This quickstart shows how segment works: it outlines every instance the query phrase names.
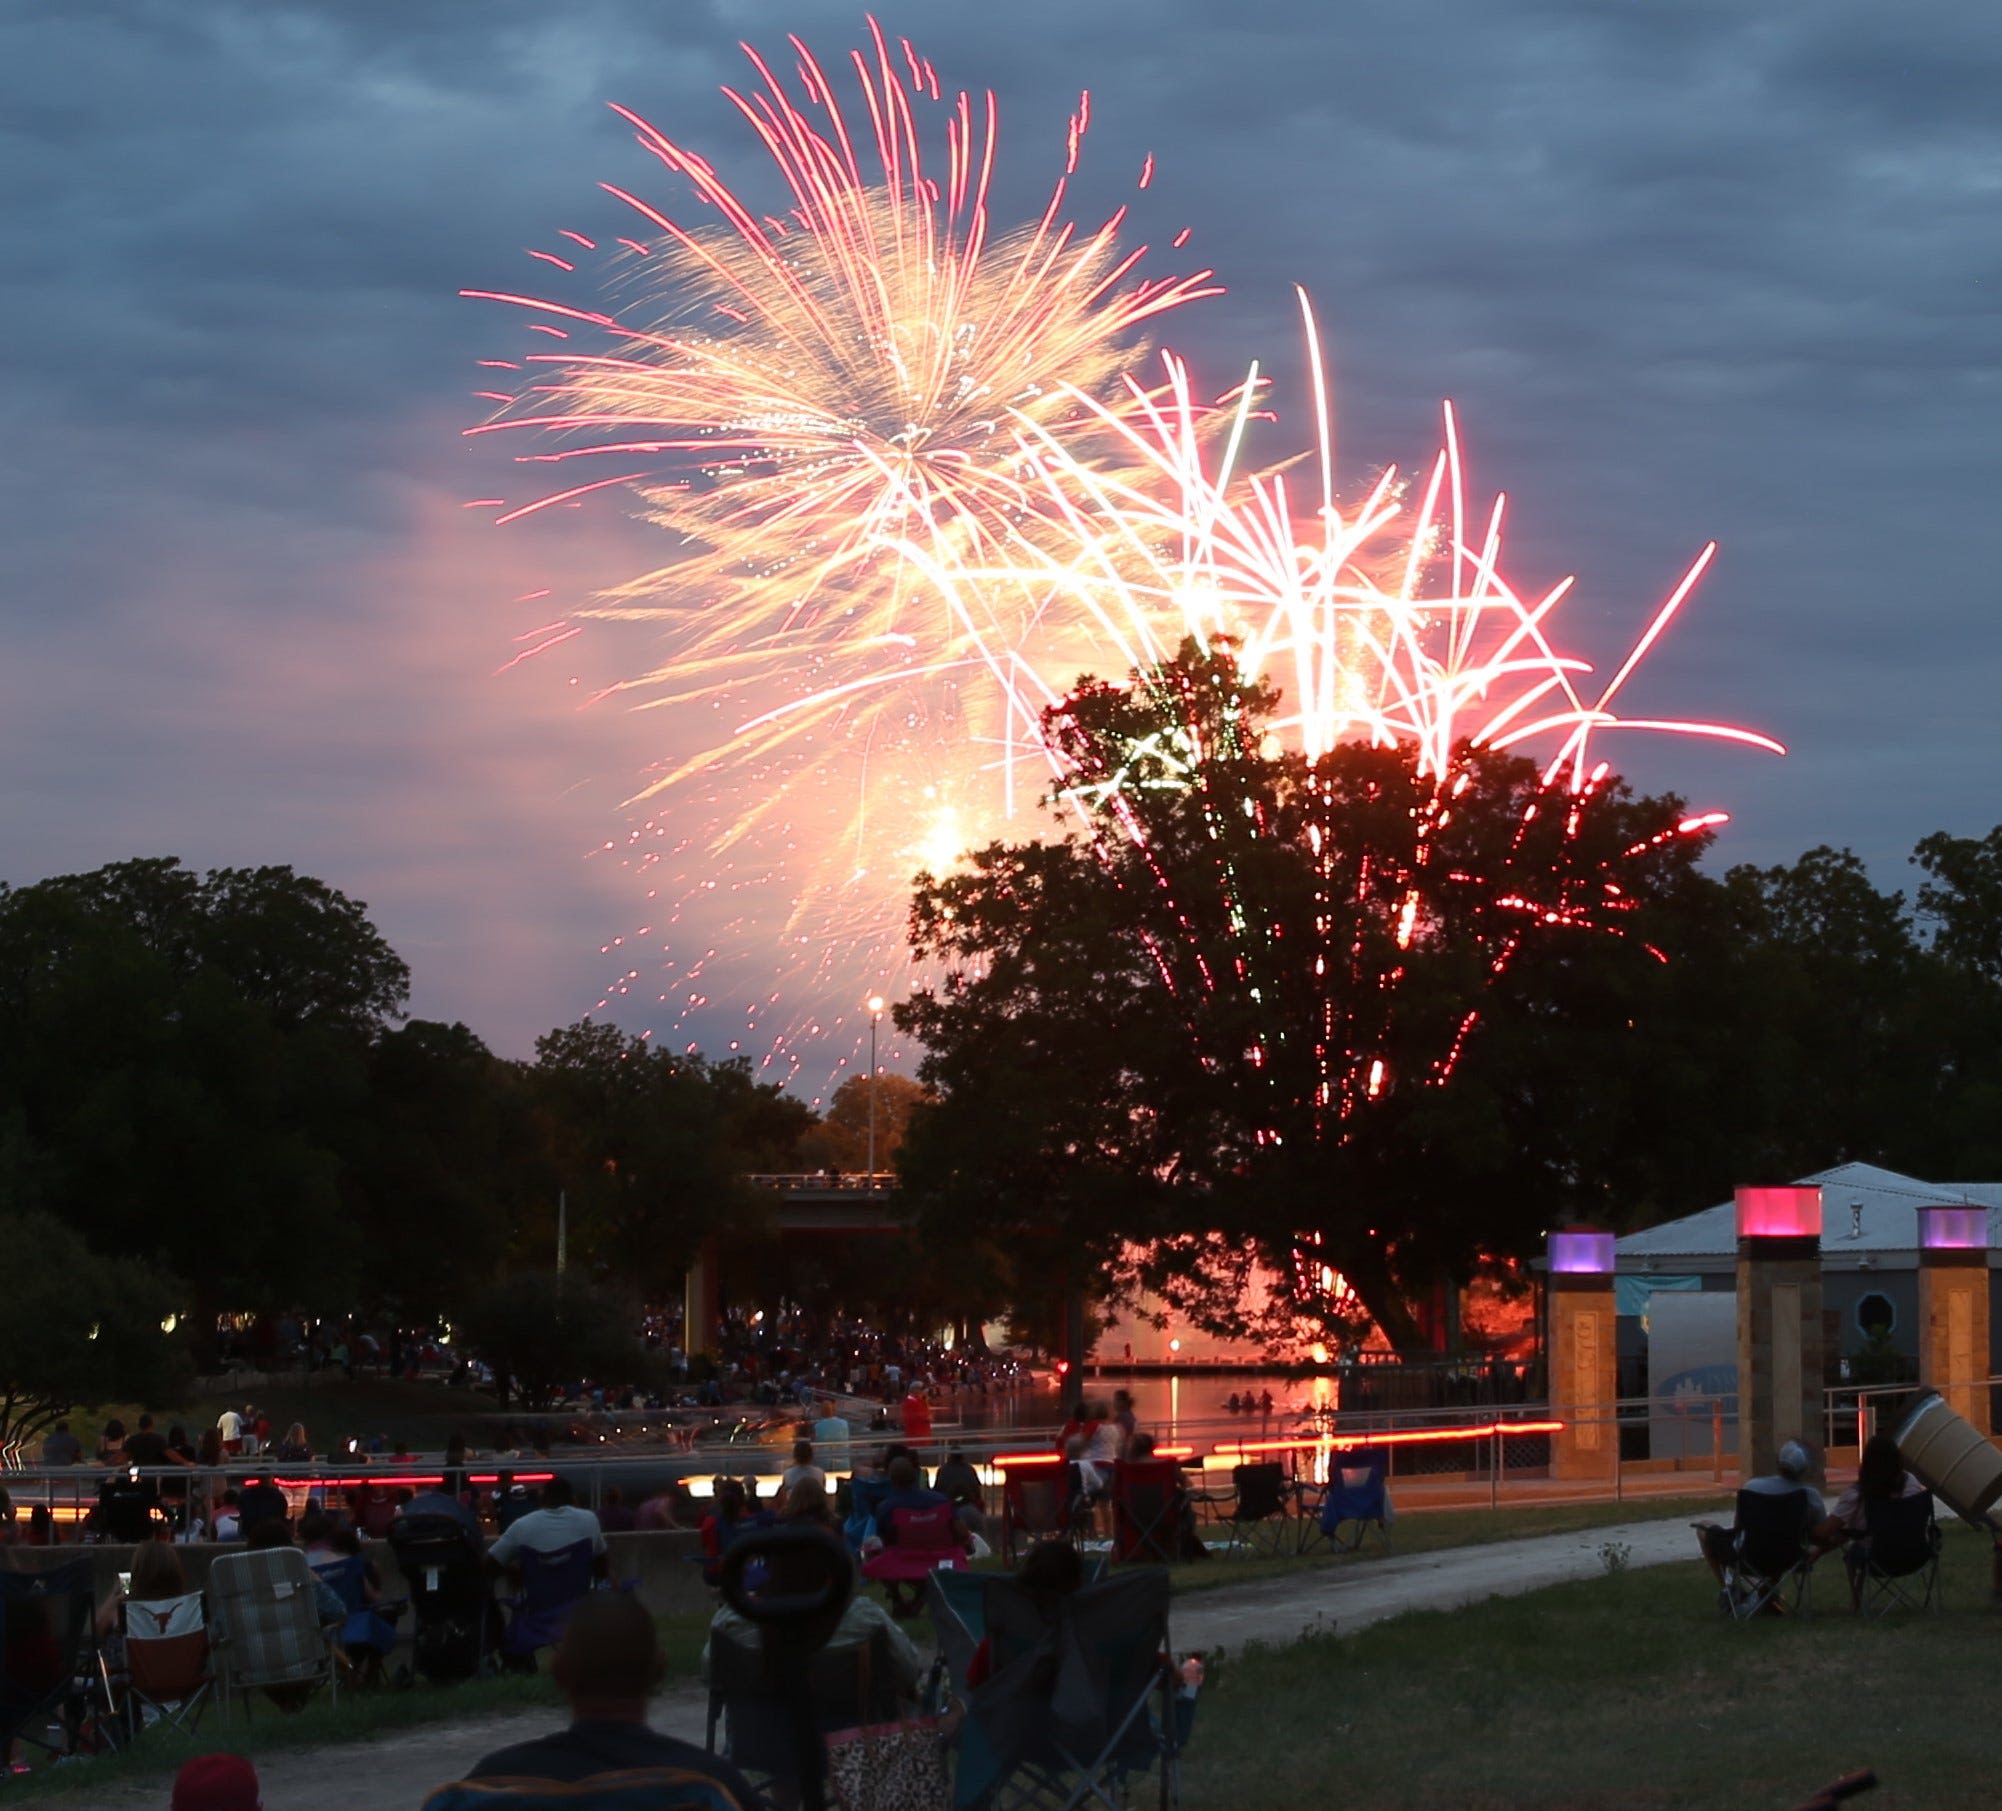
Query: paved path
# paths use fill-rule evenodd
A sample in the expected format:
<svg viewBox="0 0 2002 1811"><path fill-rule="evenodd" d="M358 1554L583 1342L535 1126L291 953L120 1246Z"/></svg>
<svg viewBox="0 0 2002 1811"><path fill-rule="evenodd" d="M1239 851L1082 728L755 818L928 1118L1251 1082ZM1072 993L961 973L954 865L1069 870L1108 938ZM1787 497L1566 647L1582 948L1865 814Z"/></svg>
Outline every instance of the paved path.
<svg viewBox="0 0 2002 1811"><path fill-rule="evenodd" d="M1171 1631L1176 1650L1240 1649L1251 1639L1282 1644L1316 1631L1350 1632L1409 1610L1454 1608L1496 1595L1514 1595L1602 1572L1601 1547L1613 1540L1627 1544L1634 1568L1697 1557L1686 1519L1680 1517L1343 1565L1236 1586L1222 1585L1176 1598ZM414 1811L432 1786L461 1775L489 1750L552 1728L556 1713L538 1709L373 1737L365 1746L275 1753L259 1761L266 1811L356 1811L361 1780L370 1811ZM652 1709L654 1727L700 1744L703 1739L707 1699L686 1686L662 1694ZM91 1811L159 1811L167 1796L164 1782L157 1780L90 1796ZM226 1747L226 1732L210 1721L205 1727ZM1232 1561L1220 1555L1212 1564L1226 1569Z"/></svg>

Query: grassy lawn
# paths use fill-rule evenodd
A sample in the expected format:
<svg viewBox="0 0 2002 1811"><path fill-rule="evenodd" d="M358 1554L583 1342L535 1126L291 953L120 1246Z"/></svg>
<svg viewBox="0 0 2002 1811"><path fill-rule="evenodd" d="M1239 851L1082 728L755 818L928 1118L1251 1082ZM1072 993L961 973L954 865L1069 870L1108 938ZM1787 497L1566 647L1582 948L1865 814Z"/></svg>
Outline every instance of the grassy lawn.
<svg viewBox="0 0 2002 1811"><path fill-rule="evenodd" d="M1989 1605L1990 1542L1957 1526L1947 1529L1944 1611L1864 1622L1850 1616L1840 1566L1825 1563L1816 1585L1821 1610L1802 1621L1772 1618L1733 1627L1717 1614L1712 1580L1697 1561L1594 1579L1448 1613L1418 1612L1348 1636L1230 1654L1205 1698L1183 1778L1188 1811L1320 1802L1334 1785L1341 1800L1383 1811L1450 1805L1472 1811L1642 1811L1642 1807L1785 1811L1840 1774L1872 1766L1884 1784L1860 1803L1878 1811L1996 1802L1998 1766L1989 1695L1999 1625Z"/></svg>
<svg viewBox="0 0 2002 1811"><path fill-rule="evenodd" d="M1304 1557L1287 1553L1273 1558L1216 1551L1210 1561L1177 1566L1171 1576L1178 1595L1343 1565L1622 1524L1661 1520L1693 1521L1704 1518L1730 1520L1731 1502L1721 1498L1649 1499L1498 1509L1459 1509L1402 1514L1393 1522L1388 1546L1373 1533L1358 1554L1335 1556L1323 1545ZM1207 1524L1200 1530L1208 1540L1213 1532Z"/></svg>

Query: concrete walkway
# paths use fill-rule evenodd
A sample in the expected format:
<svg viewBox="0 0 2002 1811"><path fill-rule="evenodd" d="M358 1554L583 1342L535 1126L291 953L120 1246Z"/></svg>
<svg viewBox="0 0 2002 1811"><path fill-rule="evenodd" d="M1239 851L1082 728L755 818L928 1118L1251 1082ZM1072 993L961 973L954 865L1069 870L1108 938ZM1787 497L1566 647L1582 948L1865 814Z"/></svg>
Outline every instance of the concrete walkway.
<svg viewBox="0 0 2002 1811"><path fill-rule="evenodd" d="M1407 1611L1455 1608L1496 1595L1514 1595L1603 1572L1600 1549L1611 1541L1626 1544L1633 1568L1698 1557L1686 1519L1674 1518L1347 1564L1235 1586L1222 1584L1176 1598L1170 1629L1176 1651L1240 1649L1250 1640L1282 1645L1310 1633L1350 1632ZM266 1811L414 1811L432 1786L463 1775L484 1753L555 1727L559 1712L536 1710L380 1735L359 1746L275 1753L258 1761ZM656 1728L699 1744L704 1740L706 1696L686 1684L657 1698L651 1720ZM168 1798L166 1783L157 1781L49 1803L89 1804L96 1811L158 1811ZM204 1724L219 1749L228 1747L227 1726ZM1233 1562L1221 1555L1211 1563L1225 1571Z"/></svg>

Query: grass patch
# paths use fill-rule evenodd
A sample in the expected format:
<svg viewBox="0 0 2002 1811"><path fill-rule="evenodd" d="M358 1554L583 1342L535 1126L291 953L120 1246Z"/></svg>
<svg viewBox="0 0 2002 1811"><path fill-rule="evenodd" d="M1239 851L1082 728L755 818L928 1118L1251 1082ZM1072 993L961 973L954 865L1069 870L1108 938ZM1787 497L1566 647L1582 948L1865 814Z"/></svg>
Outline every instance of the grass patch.
<svg viewBox="0 0 2002 1811"><path fill-rule="evenodd" d="M1174 1589L1180 1595L1391 1557L1405 1557L1496 1542L1570 1533L1599 1527L1660 1520L1730 1519L1731 1500L1721 1497L1714 1500L1649 1498L1622 1502L1429 1511L1400 1515L1393 1523L1388 1547L1373 1535L1358 1554L1334 1555L1325 1545L1304 1556L1287 1553L1271 1558L1214 1551L1210 1561L1175 1566L1172 1573ZM1207 1539L1212 1531L1207 1524L1202 1531Z"/></svg>
<svg viewBox="0 0 2002 1811"><path fill-rule="evenodd" d="M1997 1765L1988 1702L1997 1624L1989 1605L1990 1542L1957 1526L1947 1530L1943 1612L1866 1621L1851 1616L1840 1562L1824 1562L1816 1579L1818 1613L1728 1626L1715 1609L1715 1586L1700 1562L1645 1568L1449 1612L1415 1612L1344 1638L1314 1637L1283 1649L1255 1646L1227 1656L1204 1703L1183 1775L1187 1811L1223 1811L1321 1799L1334 1779L1344 1800L1387 1811L1451 1805L1473 1811L1637 1811L1654 1806L1701 1811L1784 1811L1841 1774L1873 1766L1884 1785L1865 1801L1873 1811L1992 1802Z"/></svg>
<svg viewBox="0 0 2002 1811"><path fill-rule="evenodd" d="M533 1676L509 1675L447 1686L420 1683L407 1690L344 1693L337 1705L318 1697L298 1712L282 1712L259 1697L248 1719L234 1705L226 1723L212 1706L192 1740L166 1727L149 1730L132 1751L59 1766L39 1765L35 1773L6 1787L6 1800L91 1801L115 1785L170 1776L191 1756L221 1749L256 1758L277 1751L355 1744L428 1725L467 1722L547 1707L555 1714L561 1700L545 1668ZM656 1618L672 1681L694 1678L711 1616L707 1610L697 1610Z"/></svg>

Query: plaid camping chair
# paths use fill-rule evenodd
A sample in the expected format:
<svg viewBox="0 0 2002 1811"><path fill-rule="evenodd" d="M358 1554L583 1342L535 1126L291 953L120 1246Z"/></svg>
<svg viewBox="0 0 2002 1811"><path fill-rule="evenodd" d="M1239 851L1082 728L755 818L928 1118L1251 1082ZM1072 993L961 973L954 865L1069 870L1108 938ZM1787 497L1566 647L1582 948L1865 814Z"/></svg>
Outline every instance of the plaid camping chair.
<svg viewBox="0 0 2002 1811"><path fill-rule="evenodd" d="M210 1698L214 1682L203 1595L194 1592L166 1599L144 1601L128 1600L123 1607L126 1663L125 1713L128 1727L135 1736L154 1723L164 1722L185 1735L193 1735Z"/></svg>
<svg viewBox="0 0 2002 1811"><path fill-rule="evenodd" d="M1866 1535L1850 1547L1844 1558L1859 1588L1857 1607L1867 1615L1880 1615L1896 1607L1928 1611L1938 1609L1941 1536L1930 1491L1865 1503Z"/></svg>
<svg viewBox="0 0 2002 1811"><path fill-rule="evenodd" d="M316 1583L303 1551L282 1547L219 1555L212 1561L207 1584L209 1636L220 1666L217 1695L224 1706L239 1698L248 1710L253 1692L266 1689L286 1699L301 1698L324 1686L333 1699L339 1690L335 1648L340 1626L324 1627L319 1617Z"/></svg>
<svg viewBox="0 0 2002 1811"><path fill-rule="evenodd" d="M1169 1581L1162 1567L1136 1567L1062 1597L1029 1590L1012 1577L977 1573L978 1606L959 1585L940 1580L930 1588L964 1631L976 1620L989 1649L992 1670L970 1694L955 1775L954 1802L960 1811L1033 1807L1070 1811L1089 1804L1115 1811L1142 1780L1154 1778L1163 1807L1179 1804L1179 1758L1193 1723L1194 1699L1183 1696L1167 1655Z"/></svg>

